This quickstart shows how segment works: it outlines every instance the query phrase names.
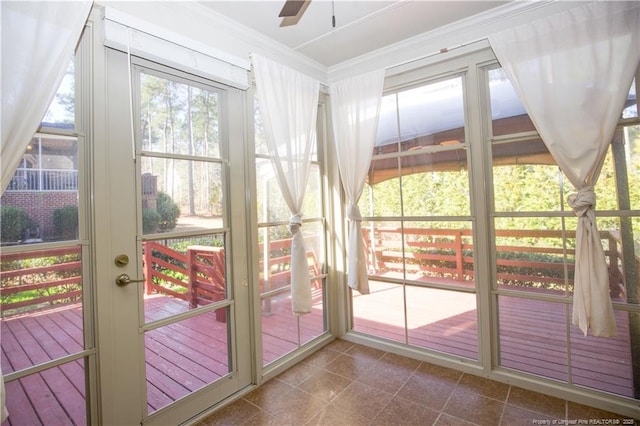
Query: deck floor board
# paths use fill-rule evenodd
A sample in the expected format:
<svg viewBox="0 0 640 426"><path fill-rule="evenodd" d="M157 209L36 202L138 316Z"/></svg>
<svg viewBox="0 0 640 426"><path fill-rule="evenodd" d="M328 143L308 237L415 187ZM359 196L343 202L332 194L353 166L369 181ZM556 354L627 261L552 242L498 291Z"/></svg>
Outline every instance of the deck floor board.
<svg viewBox="0 0 640 426"><path fill-rule="evenodd" d="M577 330L566 331L563 325L568 311L565 306L551 308L545 303L532 303L524 299L506 298L500 300L500 357L503 366L563 381L568 381L566 341L571 338L572 383L629 396L632 392L628 319L625 315L617 315L619 336L608 339L585 337ZM152 412L228 374L227 323L216 320L215 313L211 312L156 329L146 335L145 341L147 360L147 408ZM355 321L357 330L401 342L408 338L409 344L469 359L478 359L477 312L449 301L433 300L433 293L423 293L427 297L423 303L412 296L413 307L424 303L425 309L411 308L407 334L401 316L389 314L394 302L392 288L386 288L376 297L359 298ZM2 319L2 368L5 373L25 368L82 350L82 305L73 304L53 309L46 313L39 312ZM84 360L77 360L7 384L8 406L19 406L24 409L14 411L6 425L37 424L82 424L85 406ZM324 332L321 298L317 299L312 313L303 317L298 326L288 298L273 298L270 313L262 313L263 362L268 363L295 349L298 344L298 335L303 343ZM145 308L146 319L160 319L186 310L186 304L168 297L154 296L147 300ZM35 403L42 397L48 404Z"/></svg>

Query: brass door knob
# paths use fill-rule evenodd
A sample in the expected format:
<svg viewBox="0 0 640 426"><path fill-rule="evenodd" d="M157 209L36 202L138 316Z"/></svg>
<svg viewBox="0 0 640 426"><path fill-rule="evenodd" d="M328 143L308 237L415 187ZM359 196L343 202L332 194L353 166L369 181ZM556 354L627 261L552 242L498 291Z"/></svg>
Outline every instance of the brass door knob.
<svg viewBox="0 0 640 426"><path fill-rule="evenodd" d="M115 282L117 286L122 287L134 282L143 282L146 280L144 279L140 279L132 280L128 274L121 274L116 277Z"/></svg>

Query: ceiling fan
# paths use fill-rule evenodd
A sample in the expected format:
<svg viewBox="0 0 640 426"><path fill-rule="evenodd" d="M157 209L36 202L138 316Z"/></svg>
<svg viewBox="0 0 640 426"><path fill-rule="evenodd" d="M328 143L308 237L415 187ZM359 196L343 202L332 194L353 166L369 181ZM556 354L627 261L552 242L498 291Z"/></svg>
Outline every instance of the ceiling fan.
<svg viewBox="0 0 640 426"><path fill-rule="evenodd" d="M279 17L287 18L288 17L296 17L303 7L307 0L286 0L279 14Z"/></svg>
<svg viewBox="0 0 640 426"><path fill-rule="evenodd" d="M278 16L284 19L281 26L288 26L297 24L300 19L309 5L312 0L286 0ZM332 24L335 28L335 13L333 13L332 20ZM333 0L332 1L332 10L334 6Z"/></svg>

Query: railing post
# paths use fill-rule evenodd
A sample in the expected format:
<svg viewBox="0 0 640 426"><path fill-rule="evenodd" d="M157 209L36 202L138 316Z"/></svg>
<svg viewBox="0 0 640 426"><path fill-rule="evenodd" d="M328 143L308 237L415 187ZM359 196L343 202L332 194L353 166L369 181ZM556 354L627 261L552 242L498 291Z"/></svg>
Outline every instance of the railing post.
<svg viewBox="0 0 640 426"><path fill-rule="evenodd" d="M189 307L193 308L197 307L197 269L196 258L197 252L191 248L187 248L187 260L188 280L188 284L187 299L189 303Z"/></svg>
<svg viewBox="0 0 640 426"><path fill-rule="evenodd" d="M620 295L620 288L619 284L620 276L620 272L618 266L618 256L617 241L610 231L607 232L609 265L609 279L610 295L613 299Z"/></svg>
<svg viewBox="0 0 640 426"><path fill-rule="evenodd" d="M455 232L456 249L456 272L458 280L462 280L464 276L463 252L462 249L462 231L459 230Z"/></svg>
<svg viewBox="0 0 640 426"><path fill-rule="evenodd" d="M145 279L144 283L145 295L152 295L153 285L153 268L152 264L153 260L153 250L150 242L144 242L143 245L143 274Z"/></svg>

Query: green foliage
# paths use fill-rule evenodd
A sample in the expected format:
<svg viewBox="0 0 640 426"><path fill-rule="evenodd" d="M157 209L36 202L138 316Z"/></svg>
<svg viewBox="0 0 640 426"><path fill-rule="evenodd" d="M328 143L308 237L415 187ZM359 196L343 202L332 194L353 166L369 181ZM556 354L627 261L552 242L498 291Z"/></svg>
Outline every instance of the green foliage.
<svg viewBox="0 0 640 426"><path fill-rule="evenodd" d="M2 206L0 210L0 236L2 242L16 242L21 240L25 230L29 223L28 215L23 209L13 206Z"/></svg>
<svg viewBox="0 0 640 426"><path fill-rule="evenodd" d="M161 216L156 210L144 208L142 212L143 232L144 234L148 234L156 232L158 230L161 219Z"/></svg>
<svg viewBox="0 0 640 426"><path fill-rule="evenodd" d="M171 249L182 253L186 253L188 246L198 245L214 247L224 247L224 242L222 238L214 237L195 237L190 239L173 242L168 245Z"/></svg>
<svg viewBox="0 0 640 426"><path fill-rule="evenodd" d="M170 196L165 193L160 191L158 192L157 205L157 211L160 215L159 230L162 232L166 232L174 229L177 223L177 220L180 215L180 209Z"/></svg>
<svg viewBox="0 0 640 426"><path fill-rule="evenodd" d="M22 311L41 308L42 306L72 302L82 297L71 293L82 290L81 284L55 284L59 281L75 278L79 281L81 274L79 249L77 253L64 254L55 256L37 256L11 261L1 261L0 270L5 271L20 271L19 275L2 276L0 283L1 288L0 299L3 304L31 301L33 304L18 309ZM18 288L22 286L49 282L50 286L33 290L10 292L5 290ZM67 267L52 269L45 268L48 266L59 265L67 264ZM52 300L43 301L40 299L52 296L58 296ZM3 315L13 313L3 310Z"/></svg>
<svg viewBox="0 0 640 426"><path fill-rule="evenodd" d="M53 221L56 232L58 235L67 240L76 238L76 233L78 226L78 209L77 205L67 205L53 211Z"/></svg>

